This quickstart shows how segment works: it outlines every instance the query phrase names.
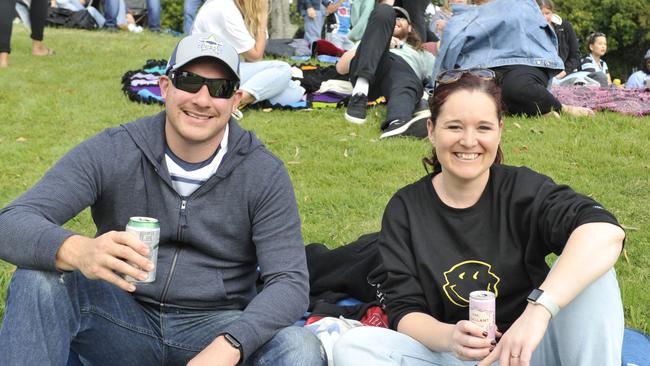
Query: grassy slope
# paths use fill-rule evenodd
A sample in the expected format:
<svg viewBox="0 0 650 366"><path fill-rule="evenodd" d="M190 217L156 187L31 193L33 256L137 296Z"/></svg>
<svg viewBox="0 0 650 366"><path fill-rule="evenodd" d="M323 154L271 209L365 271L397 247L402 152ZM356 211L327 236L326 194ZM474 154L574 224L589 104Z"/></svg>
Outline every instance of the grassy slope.
<svg viewBox="0 0 650 366"><path fill-rule="evenodd" d="M46 29L46 42L58 51L53 58L36 58L28 55L30 46L28 34L22 27L15 27L10 69L0 71L0 163L0 208L28 188L64 153L79 142L105 128L159 111L161 107L140 105L130 102L120 91L120 77L125 71L140 68L147 59L167 58L177 39L166 36L147 34L140 35ZM431 150L426 142L402 139L378 142L378 125L384 112L381 107L372 111L369 123L360 127L343 121L341 110L274 112L248 111L242 124L255 132L287 165L293 180L303 223L305 242L322 242L332 247L348 242L365 233L378 230L383 208L390 196L400 187L419 178L424 173L419 159ZM596 118L565 119L561 120L507 118L503 140L506 163L514 165L526 165L593 197L615 213L621 222L629 228L626 250L629 261L622 257L617 265L628 325L650 331L650 212L650 163L647 159L650 154L650 117L636 118L600 112ZM66 225L82 233L92 234L93 227L87 212ZM4 293L12 267L0 261L0 292ZM0 301L0 314L5 302Z"/></svg>

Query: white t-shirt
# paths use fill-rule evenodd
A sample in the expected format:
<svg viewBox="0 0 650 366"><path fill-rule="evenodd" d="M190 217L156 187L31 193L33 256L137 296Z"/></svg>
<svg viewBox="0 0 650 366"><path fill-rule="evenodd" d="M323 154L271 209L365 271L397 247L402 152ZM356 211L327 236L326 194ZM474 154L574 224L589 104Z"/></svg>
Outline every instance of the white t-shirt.
<svg viewBox="0 0 650 366"><path fill-rule="evenodd" d="M183 197L188 197L212 176L215 174L228 149L227 145L229 132L229 125L226 125L224 134L220 145L214 155L205 161L200 163L188 163L179 158L168 149L166 149L165 160L173 186L177 193Z"/></svg>
<svg viewBox="0 0 650 366"><path fill-rule="evenodd" d="M255 44L255 40L248 30L244 21L242 14L236 6L233 0L207 0L199 10L196 16L191 33L213 33L224 41L234 47L239 54L243 53L254 48Z"/></svg>

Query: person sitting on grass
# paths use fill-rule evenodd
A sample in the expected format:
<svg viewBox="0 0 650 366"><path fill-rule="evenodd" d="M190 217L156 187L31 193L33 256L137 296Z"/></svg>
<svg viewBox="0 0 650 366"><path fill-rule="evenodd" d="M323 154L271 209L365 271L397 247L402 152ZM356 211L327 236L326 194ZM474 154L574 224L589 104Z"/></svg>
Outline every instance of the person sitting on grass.
<svg viewBox="0 0 650 366"><path fill-rule="evenodd" d="M30 190L0 211L0 258L17 266L9 287L4 320L0 332L0 365L65 365L72 349L88 365L241 365L325 366L326 362L321 343L308 329L292 325L304 315L309 303L308 273L295 196L286 168L252 133L241 128L231 115L240 99L239 56L235 49L213 34L195 34L181 39L170 57L165 75L160 76L160 90L166 101L164 112L104 131L77 146L54 165ZM124 229L132 216L154 217L160 222L157 261L146 257L155 250ZM61 226L89 207L97 230L94 237L83 236ZM153 281L141 282L154 270Z"/></svg>
<svg viewBox="0 0 650 366"><path fill-rule="evenodd" d="M552 0L536 0L545 18L556 34L558 42L558 54L564 64L564 70L554 76L554 81L562 79L573 72L576 71L580 64L580 54L577 36L573 28L572 24L555 13L555 6Z"/></svg>
<svg viewBox="0 0 650 366"><path fill-rule="evenodd" d="M243 96L239 106L240 110L251 104L267 99L271 104L289 105L301 101L306 90L292 80L292 72L291 67L287 62L274 60L263 60L264 52L266 45L268 17L268 0L208 0L199 10L194 23L192 33L213 33L233 46L245 61L241 63L241 89ZM241 117L240 111L236 111L237 116Z"/></svg>
<svg viewBox="0 0 650 366"><path fill-rule="evenodd" d="M545 115L560 118L560 113L576 116L591 116L595 113L588 108L563 104L549 91L550 79L564 69L564 65L558 54L557 37L542 14L536 0L480 0L481 5L467 5L459 4L454 7L454 16L449 19L444 29L433 73L433 79L442 71L458 68L468 69L475 68L489 68L496 72L501 82L503 97L508 113L529 116Z"/></svg>
<svg viewBox="0 0 650 366"><path fill-rule="evenodd" d="M609 71L607 63L602 58L607 51L607 39L605 34L600 32L592 32L587 38L589 52L585 57L581 59L581 64L579 68L580 71L590 72L588 76L593 79L599 81L602 87L606 87L612 84L612 80Z"/></svg>
<svg viewBox="0 0 650 366"><path fill-rule="evenodd" d="M431 119L427 121L428 136L433 152L424 162L434 170L418 181L401 189L390 199L385 210L378 241L380 264L369 276L369 282L377 285L378 299L386 311L391 329L372 327L360 327L347 331L334 346L334 361L337 366L358 366L372 360L372 366L409 365L473 366L480 366L561 365L584 366L602 365L617 366L621 361L624 321L620 291L613 267L621 252L625 234L615 217L594 200L528 168L502 165L503 155L500 142L503 129L503 106L495 72L488 69L450 70L439 74L430 104ZM468 321L470 292L489 291L497 298L495 312L481 312L482 323ZM552 268L547 265L546 256L552 253L559 255Z"/></svg>
<svg viewBox="0 0 650 366"><path fill-rule="evenodd" d="M430 29L435 35L439 40L442 36L442 34L447 22L453 15L451 7L452 4L467 4L467 0L445 0L440 8L436 12L432 17L430 21Z"/></svg>
<svg viewBox="0 0 650 366"><path fill-rule="evenodd" d="M650 49L648 49L644 57L643 63L641 69L631 74L627 81L625 85L626 88L641 88L650 89Z"/></svg>
<svg viewBox="0 0 650 366"><path fill-rule="evenodd" d="M387 115L381 126L383 132L379 138L384 138L401 135L422 138L426 137L426 119L428 115L426 108L413 115L424 94L424 81L429 77L435 59L432 54L422 48L420 37L411 25L408 12L402 8L389 6L383 3L376 6L369 18L369 23L357 48L346 52L335 67L340 74L349 74L354 87L345 115L347 121L361 125L366 122L368 97L375 98L384 95L387 100Z"/></svg>

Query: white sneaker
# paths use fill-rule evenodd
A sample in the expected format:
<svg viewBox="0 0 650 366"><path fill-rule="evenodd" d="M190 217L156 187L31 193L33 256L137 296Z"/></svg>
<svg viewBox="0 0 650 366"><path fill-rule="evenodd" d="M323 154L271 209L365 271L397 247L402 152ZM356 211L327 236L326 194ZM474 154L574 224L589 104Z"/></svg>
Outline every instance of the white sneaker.
<svg viewBox="0 0 650 366"><path fill-rule="evenodd" d="M130 24L128 24L127 27L128 30L133 33L140 33L144 30L143 29L142 27L132 23Z"/></svg>

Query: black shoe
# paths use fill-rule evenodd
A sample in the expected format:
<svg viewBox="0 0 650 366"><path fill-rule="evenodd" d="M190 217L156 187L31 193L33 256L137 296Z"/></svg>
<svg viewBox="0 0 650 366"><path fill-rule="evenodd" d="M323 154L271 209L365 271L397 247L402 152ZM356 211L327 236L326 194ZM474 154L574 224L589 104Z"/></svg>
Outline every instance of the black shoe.
<svg viewBox="0 0 650 366"><path fill-rule="evenodd" d="M411 121L406 122L402 120L398 120L392 121L380 136L380 139L396 136L414 137L420 139L426 138L428 134L426 125L431 113L426 113L421 111L410 120Z"/></svg>
<svg viewBox="0 0 650 366"><path fill-rule="evenodd" d="M352 96L348 104L345 114L345 119L352 123L358 124L362 124L366 123L368 96L360 93Z"/></svg>

